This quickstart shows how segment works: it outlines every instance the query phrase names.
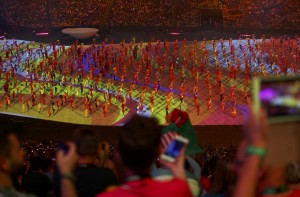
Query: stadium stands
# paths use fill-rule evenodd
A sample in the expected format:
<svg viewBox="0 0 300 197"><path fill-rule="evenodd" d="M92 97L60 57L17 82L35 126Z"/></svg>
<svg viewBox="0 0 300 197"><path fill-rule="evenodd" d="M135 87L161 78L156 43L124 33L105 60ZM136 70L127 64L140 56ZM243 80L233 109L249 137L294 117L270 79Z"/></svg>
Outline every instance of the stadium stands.
<svg viewBox="0 0 300 197"><path fill-rule="evenodd" d="M202 0L178 0L174 1L170 0L163 1L153 0L101 0L71 1L63 0L59 1L49 0L33 0L29 2L18 0L3 1L2 11L0 12L10 25L14 26L35 28L46 27L79 26L98 26L102 25L117 26L166 26L189 27L201 27L201 14L200 9L222 9L223 15L223 26L226 28L287 29L299 29L300 20L299 18L300 2L296 0L277 0L273 1L267 0L224 0L220 1Z"/></svg>

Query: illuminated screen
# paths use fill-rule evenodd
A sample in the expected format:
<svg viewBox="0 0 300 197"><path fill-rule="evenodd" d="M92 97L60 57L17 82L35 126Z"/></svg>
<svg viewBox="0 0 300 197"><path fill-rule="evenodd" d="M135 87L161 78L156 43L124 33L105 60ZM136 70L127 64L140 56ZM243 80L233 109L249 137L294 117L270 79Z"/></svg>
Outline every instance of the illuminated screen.
<svg viewBox="0 0 300 197"><path fill-rule="evenodd" d="M178 157L179 154L184 145L184 143L180 141L176 140L174 140L170 145L167 150L165 154L169 156L174 158Z"/></svg>
<svg viewBox="0 0 300 197"><path fill-rule="evenodd" d="M261 103L262 107L266 110L269 117L288 116L300 115L300 83L299 79L297 80L292 80L288 80L282 81L262 82L261 87L260 95Z"/></svg>

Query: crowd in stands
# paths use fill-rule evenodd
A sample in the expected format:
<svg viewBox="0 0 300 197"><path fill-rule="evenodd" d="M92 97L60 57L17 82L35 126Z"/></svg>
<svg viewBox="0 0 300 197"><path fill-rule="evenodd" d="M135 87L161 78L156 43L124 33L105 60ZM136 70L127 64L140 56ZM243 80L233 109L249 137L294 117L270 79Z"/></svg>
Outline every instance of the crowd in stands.
<svg viewBox="0 0 300 197"><path fill-rule="evenodd" d="M34 26L41 27L48 24L47 4L47 1L33 0L29 3L25 1L20 1L18 4L19 8L21 11L21 13L19 13L19 24L22 26L26 26L26 24L33 24Z"/></svg>
<svg viewBox="0 0 300 197"><path fill-rule="evenodd" d="M168 0L164 1L130 0L116 0L113 8L112 9L111 18L109 21L109 25L116 26L162 26L168 25L172 22L172 18L174 15L174 5L173 1Z"/></svg>
<svg viewBox="0 0 300 197"><path fill-rule="evenodd" d="M185 0L179 0L179 4L184 5L186 5L181 7L180 7L178 15L176 17L177 26L190 26L195 27L199 26L200 20L199 16L198 1L196 0L187 1Z"/></svg>
<svg viewBox="0 0 300 197"><path fill-rule="evenodd" d="M105 0L98 0L76 1L60 0L62 1L44 0L40 1L34 0L29 2L27 1L14 0L12 1L6 1L2 2L2 6L5 8L2 14L9 24L14 25L16 24L22 27L30 27L34 28L49 27L73 26L88 25L96 26L100 25L102 17L106 14L107 9L109 1Z"/></svg>
<svg viewBox="0 0 300 197"><path fill-rule="evenodd" d="M222 0L222 5L224 21L224 27L234 28L238 28L242 27L243 11L244 8L242 7L244 2L243 1L235 0L224 0L223 2Z"/></svg>
<svg viewBox="0 0 300 197"><path fill-rule="evenodd" d="M51 26L67 26L86 25L90 25L95 26L100 25L101 19L105 15L108 4L108 0L99 0L77 1L70 1L64 0L62 1L50 1L51 3L49 7L50 11L51 21Z"/></svg>
<svg viewBox="0 0 300 197"><path fill-rule="evenodd" d="M224 27L228 27L241 28L241 27L248 28L255 28L262 29L266 28L273 29L283 29L281 28L290 29L299 29L299 16L300 2L293 0L277 0L273 1L267 0L246 0L242 1L234 0L222 0L222 6L224 17Z"/></svg>
<svg viewBox="0 0 300 197"><path fill-rule="evenodd" d="M297 0L288 0L289 3L285 3L284 12L285 13L287 14L285 21L284 19L284 24L286 29L295 29L300 26L300 20L299 16L300 8L300 2Z"/></svg>
<svg viewBox="0 0 300 197"><path fill-rule="evenodd" d="M286 1L282 0L270 1L265 0L263 1L247 1L246 16L251 23L250 22L251 26L255 26L259 28L270 27L268 28L278 29L282 28L286 17L288 16L289 12L286 13L284 9Z"/></svg>
<svg viewBox="0 0 300 197"><path fill-rule="evenodd" d="M180 26L181 27L185 26L190 27L199 27L201 22L201 18L200 17L201 13L201 9L220 9L220 6L219 1L203 0L204 1L194 0L179 0L179 5L183 5L185 6L180 6L180 8L177 15L176 16L176 26Z"/></svg>
<svg viewBox="0 0 300 197"><path fill-rule="evenodd" d="M62 1L54 2L53 0L52 4L49 5L50 9L51 19L52 25L57 26L70 26L71 24L78 25L82 24L84 19L84 12L85 12L82 1Z"/></svg>
<svg viewBox="0 0 300 197"><path fill-rule="evenodd" d="M7 23L12 25L14 24L18 25L18 18L19 8L17 2L16 4L16 0L11 0L13 1L1 1L0 4L1 10L0 8L0 13L3 18L7 21Z"/></svg>
<svg viewBox="0 0 300 197"><path fill-rule="evenodd" d="M167 26L190 27L201 27L200 9L222 9L223 13L223 22L225 28L246 28L299 29L299 16L300 2L296 0L290 0L286 1L282 0L271 1L269 0L255 1L245 0L241 1L237 0L231 0L213 1L207 0L203 1L195 0L180 0L174 1L168 0L164 1L150 0L99 0L73 1L61 0L63 1L43 0L39 1L35 0L29 2L16 0L2 2L4 8L2 14L9 24L13 25L33 27L34 28L51 26L52 27L89 25L96 26L103 24L113 26Z"/></svg>

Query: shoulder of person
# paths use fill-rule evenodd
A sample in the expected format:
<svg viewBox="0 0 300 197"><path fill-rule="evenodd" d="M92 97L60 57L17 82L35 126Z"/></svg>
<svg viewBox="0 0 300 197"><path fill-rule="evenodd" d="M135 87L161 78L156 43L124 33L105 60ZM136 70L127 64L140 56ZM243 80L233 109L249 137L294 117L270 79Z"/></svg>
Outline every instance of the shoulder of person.
<svg viewBox="0 0 300 197"><path fill-rule="evenodd" d="M296 197L300 196L300 189L297 189L293 190L289 197Z"/></svg>
<svg viewBox="0 0 300 197"><path fill-rule="evenodd" d="M178 194L183 194L184 192L186 197L191 196L192 196L188 183L188 181L186 180L182 180L175 178L173 178L173 179L167 182L163 183L164 184L164 188L167 189L169 185L171 189L172 188L175 188L178 192ZM188 195L189 194L191 195Z"/></svg>
<svg viewBox="0 0 300 197"><path fill-rule="evenodd" d="M21 193L19 192L14 189L0 189L0 197L11 197L9 196L18 197L35 197L37 196L29 194Z"/></svg>

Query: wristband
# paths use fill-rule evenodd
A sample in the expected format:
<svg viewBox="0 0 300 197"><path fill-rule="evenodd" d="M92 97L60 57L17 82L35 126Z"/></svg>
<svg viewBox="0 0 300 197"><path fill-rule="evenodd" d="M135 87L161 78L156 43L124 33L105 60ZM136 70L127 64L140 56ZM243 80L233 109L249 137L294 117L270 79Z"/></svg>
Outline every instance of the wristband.
<svg viewBox="0 0 300 197"><path fill-rule="evenodd" d="M255 155L261 157L265 157L267 155L267 151L266 148L264 148L253 146L251 146L251 145L247 147L246 152L248 155Z"/></svg>
<svg viewBox="0 0 300 197"><path fill-rule="evenodd" d="M61 174L61 179L65 179L69 180L73 182L75 182L75 176L73 174L69 173L64 173L66 174Z"/></svg>

